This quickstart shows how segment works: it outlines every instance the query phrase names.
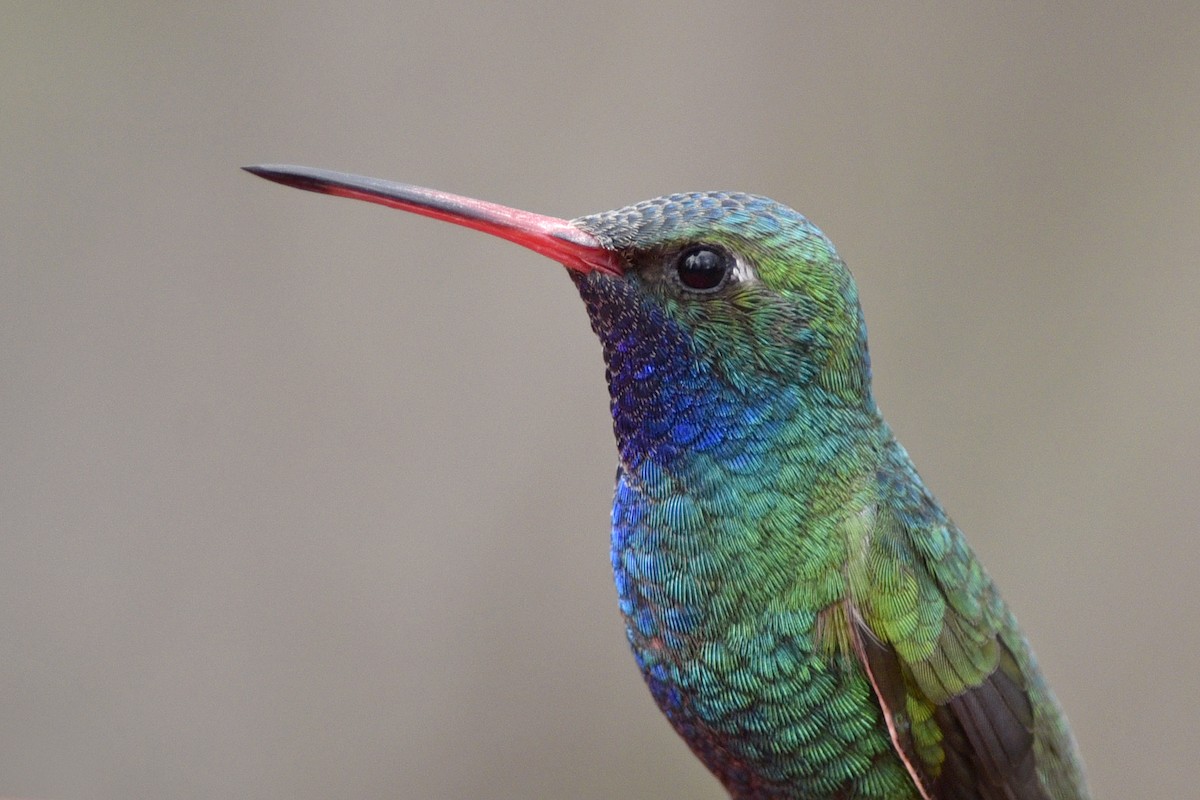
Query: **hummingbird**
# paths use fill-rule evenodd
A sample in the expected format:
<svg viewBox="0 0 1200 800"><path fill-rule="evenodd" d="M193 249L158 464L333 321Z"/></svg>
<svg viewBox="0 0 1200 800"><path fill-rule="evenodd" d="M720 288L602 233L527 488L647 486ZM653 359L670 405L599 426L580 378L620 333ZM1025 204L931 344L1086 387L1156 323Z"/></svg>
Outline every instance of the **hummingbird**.
<svg viewBox="0 0 1200 800"><path fill-rule="evenodd" d="M766 197L734 192L679 193L568 221L422 187L306 167L263 164L245 169L271 181L309 191L363 200L466 226L515 242L565 265L601 343L619 460L611 522L611 562L629 644L654 700L681 737L734 798L937 800L1079 800L1089 796L1072 732L1013 615L961 532L925 485L873 400L866 328L855 282L828 238L803 215Z"/></svg>

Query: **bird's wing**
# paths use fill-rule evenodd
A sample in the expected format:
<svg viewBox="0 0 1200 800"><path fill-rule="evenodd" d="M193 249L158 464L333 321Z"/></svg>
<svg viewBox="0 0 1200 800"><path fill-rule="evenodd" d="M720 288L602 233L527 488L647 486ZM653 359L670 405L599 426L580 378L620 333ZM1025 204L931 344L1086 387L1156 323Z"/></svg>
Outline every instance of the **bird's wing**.
<svg viewBox="0 0 1200 800"><path fill-rule="evenodd" d="M861 530L850 530L848 621L855 653L867 671L887 720L893 744L928 800L1041 800L1077 796L1069 786L1060 792L1058 776L1052 776L1053 791L1044 786L1038 770L1039 749L1056 748L1056 741L1037 741L1045 726L1066 731L1055 707L1048 722L1035 720L1035 703L1049 698L1012 616L963 537L921 483L900 449L901 459L881 475L879 503L860 518Z"/></svg>

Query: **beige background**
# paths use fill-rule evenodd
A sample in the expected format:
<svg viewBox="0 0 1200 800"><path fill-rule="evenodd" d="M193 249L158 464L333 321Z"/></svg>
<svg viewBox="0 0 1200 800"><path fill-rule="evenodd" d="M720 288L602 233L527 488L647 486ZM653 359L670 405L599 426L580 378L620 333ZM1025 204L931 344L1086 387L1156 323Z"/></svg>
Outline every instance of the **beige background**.
<svg viewBox="0 0 1200 800"><path fill-rule="evenodd" d="M734 188L768 194L807 213L833 238L858 277L871 329L879 400L929 482L965 529L1016 609L1076 727L1098 798L1187 797L1200 785L1200 602L1197 591L1200 367L1200 5L1183 2L1120 12L1085 3L1071 12L1044 4L841 4L619 3L565 12L560 5L224 4L202 11L151 3L5 4L0 45L0 793L42 798L721 798L722 792L660 719L627 652L608 571L607 522L614 460L599 351L570 284L550 262L479 234L373 207L281 189L238 171L241 163L291 161L406 180L569 217L680 189Z"/></svg>

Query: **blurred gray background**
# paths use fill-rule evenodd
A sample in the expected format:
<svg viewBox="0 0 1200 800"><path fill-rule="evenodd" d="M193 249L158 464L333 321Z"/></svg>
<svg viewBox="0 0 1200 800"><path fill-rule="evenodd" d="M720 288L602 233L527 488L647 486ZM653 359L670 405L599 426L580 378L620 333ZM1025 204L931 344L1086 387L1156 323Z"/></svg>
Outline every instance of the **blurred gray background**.
<svg viewBox="0 0 1200 800"><path fill-rule="evenodd" d="M1200 5L1183 2L1122 11L1096 4L868 4L613 3L565 11L560 4L222 3L209 7L132 3L5 3L0 49L0 794L41 798L718 798L724 795L656 711L625 645L608 564L608 515L614 459L600 351L562 269L524 250L470 231L358 203L284 190L238 170L256 161L303 163L410 181L570 218L672 191L723 188L763 193L802 210L833 238L858 278L871 330L878 399L930 484L963 527L1016 610L1075 726L1098 798L1185 797L1200 784L1200 603L1197 592L1200 448Z"/></svg>

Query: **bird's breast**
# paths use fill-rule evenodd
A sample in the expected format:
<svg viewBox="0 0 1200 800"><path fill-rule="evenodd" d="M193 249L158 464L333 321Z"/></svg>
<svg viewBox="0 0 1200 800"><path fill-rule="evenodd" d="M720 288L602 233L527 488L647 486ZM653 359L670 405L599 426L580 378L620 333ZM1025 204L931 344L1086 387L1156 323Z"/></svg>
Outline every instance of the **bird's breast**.
<svg viewBox="0 0 1200 800"><path fill-rule="evenodd" d="M748 553L734 553L748 541L722 528L702 503L685 495L651 498L623 473L618 478L613 520L613 569L631 647L654 698L678 732L735 797L809 797L856 796L905 797L907 778L892 750L885 725L866 676L854 660L817 640L821 608L772 601L767 576L743 573L755 569ZM892 794L848 793L869 786L892 786Z"/></svg>

